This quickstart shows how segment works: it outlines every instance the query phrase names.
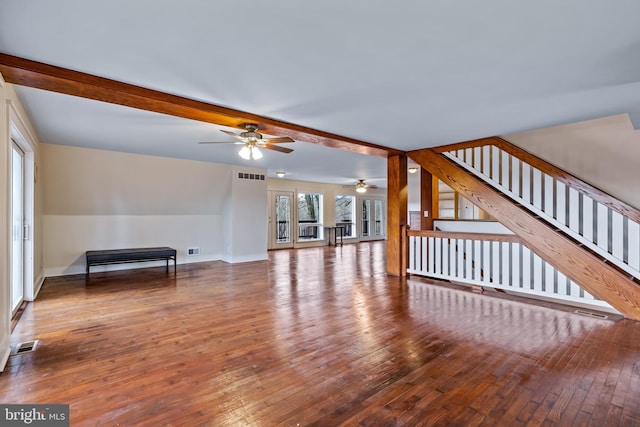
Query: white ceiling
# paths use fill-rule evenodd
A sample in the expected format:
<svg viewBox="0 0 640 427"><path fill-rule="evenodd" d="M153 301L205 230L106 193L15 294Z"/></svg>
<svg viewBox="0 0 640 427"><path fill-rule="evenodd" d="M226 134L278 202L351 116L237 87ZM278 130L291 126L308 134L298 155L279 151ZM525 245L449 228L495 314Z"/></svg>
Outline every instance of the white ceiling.
<svg viewBox="0 0 640 427"><path fill-rule="evenodd" d="M237 0L225 2L185 0L179 2L151 0L92 2L77 0L0 0L0 48L2 52L232 108L405 151L494 135L502 135L627 112L637 125L640 121L640 3L636 0L578 0L519 2L510 0L352 1L325 0L321 2ZM233 164L249 163L237 157L238 145L197 145L202 140L232 141L217 126L29 88L18 88L18 93L29 112L41 142L91 147ZM287 145L296 150L291 154L270 152L250 164L266 168L272 177L278 169L287 171L287 178L348 184L362 177L384 187L386 179L386 160L300 142Z"/></svg>

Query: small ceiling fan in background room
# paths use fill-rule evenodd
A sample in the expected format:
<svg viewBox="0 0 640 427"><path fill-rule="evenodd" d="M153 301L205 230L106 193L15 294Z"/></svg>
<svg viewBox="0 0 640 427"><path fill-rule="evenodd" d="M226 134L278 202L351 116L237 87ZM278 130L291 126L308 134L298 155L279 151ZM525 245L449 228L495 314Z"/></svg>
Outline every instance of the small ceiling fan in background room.
<svg viewBox="0 0 640 427"><path fill-rule="evenodd" d="M369 187L373 189L378 188L376 185L370 185L366 184L364 179L359 179L357 185L356 183L355 188L356 192L361 193L365 193Z"/></svg>
<svg viewBox="0 0 640 427"><path fill-rule="evenodd" d="M262 148L285 153L291 153L293 150L289 148L279 146L274 144L295 142L291 137L285 137L263 138L262 134L258 133L259 125L250 123L242 125L245 131L239 134L221 129L221 131L239 140L235 142L227 142L223 141L217 142L199 142L199 144L243 144L242 148L239 152L240 157L248 160L252 158L256 161L264 156L259 149Z"/></svg>

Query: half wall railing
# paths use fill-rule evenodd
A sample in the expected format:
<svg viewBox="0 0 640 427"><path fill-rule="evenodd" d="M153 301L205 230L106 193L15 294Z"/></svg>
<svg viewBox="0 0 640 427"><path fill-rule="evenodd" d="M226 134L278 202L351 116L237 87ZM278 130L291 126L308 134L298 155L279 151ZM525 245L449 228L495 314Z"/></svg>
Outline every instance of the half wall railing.
<svg viewBox="0 0 640 427"><path fill-rule="evenodd" d="M518 236L505 234L467 233L409 230L408 235L408 273L485 287L489 287L565 303L609 311L614 311L609 304L592 296L573 281L526 247Z"/></svg>

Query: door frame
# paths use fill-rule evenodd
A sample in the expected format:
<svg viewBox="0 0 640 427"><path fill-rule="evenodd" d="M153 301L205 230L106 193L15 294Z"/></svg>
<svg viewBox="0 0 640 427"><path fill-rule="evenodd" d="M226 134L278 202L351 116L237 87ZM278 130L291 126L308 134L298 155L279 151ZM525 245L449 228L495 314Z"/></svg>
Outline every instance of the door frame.
<svg viewBox="0 0 640 427"><path fill-rule="evenodd" d="M11 143L11 162L11 225L12 229L11 236L12 241L10 255L11 260L10 267L11 272L10 299L12 318L19 309L25 298L26 285L26 267L25 260L26 256L25 239L28 231L25 220L25 189L26 185L25 178L25 154L21 147L12 138ZM16 175L17 157L19 157L19 174L19 196L20 200L19 207L20 212L16 211L16 194L14 190L18 189L16 185ZM20 282L19 286L20 294L19 299L17 300L15 291L18 279ZM20 258L19 265L19 276L17 276L16 265L16 258ZM16 216L19 212L20 217L18 226L16 226ZM16 244L18 240L20 248L17 251Z"/></svg>
<svg viewBox="0 0 640 427"><path fill-rule="evenodd" d="M42 271L38 274L38 285L36 286L35 261L34 263L36 230L35 223L35 188L37 180L37 168L35 162L35 139L19 113L13 103L9 100L9 119L10 141L8 149L10 153L13 142L24 152L24 223L29 231L24 242L24 256L23 260L24 268L24 287L23 300L28 301L34 301L44 279ZM9 182L12 187L12 170L8 170ZM8 284L12 282L12 272L8 271ZM8 209L12 209L12 202L8 194ZM42 264L38 268L42 270ZM12 223L6 226L11 227ZM12 268L10 263L9 270Z"/></svg>
<svg viewBox="0 0 640 427"><path fill-rule="evenodd" d="M285 249L289 249L294 248L295 243L295 239L297 236L297 207L295 193L294 191L282 190L268 190L268 227L269 231L268 250ZM278 225L276 221L276 198L279 196L288 196L290 199L290 231L290 241L281 243L277 242L277 229Z"/></svg>
<svg viewBox="0 0 640 427"><path fill-rule="evenodd" d="M358 232L358 237L360 241L383 240L387 238L386 233L386 217L387 213L386 206L386 199L382 196L370 196L364 195L362 196L357 196L357 210ZM370 231L368 236L362 236L362 219L363 209L362 205L365 200L370 200L370 210L369 229ZM381 221L382 235L375 235L375 201L380 201L382 204L382 211L383 217Z"/></svg>

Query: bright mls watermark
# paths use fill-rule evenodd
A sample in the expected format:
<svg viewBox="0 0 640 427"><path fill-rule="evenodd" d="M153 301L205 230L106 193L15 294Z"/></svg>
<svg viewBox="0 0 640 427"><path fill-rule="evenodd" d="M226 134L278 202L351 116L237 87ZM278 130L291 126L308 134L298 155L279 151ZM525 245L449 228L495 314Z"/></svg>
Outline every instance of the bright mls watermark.
<svg viewBox="0 0 640 427"><path fill-rule="evenodd" d="M0 404L0 426L27 426L50 427L69 427L69 405L61 404L44 405L28 404Z"/></svg>

